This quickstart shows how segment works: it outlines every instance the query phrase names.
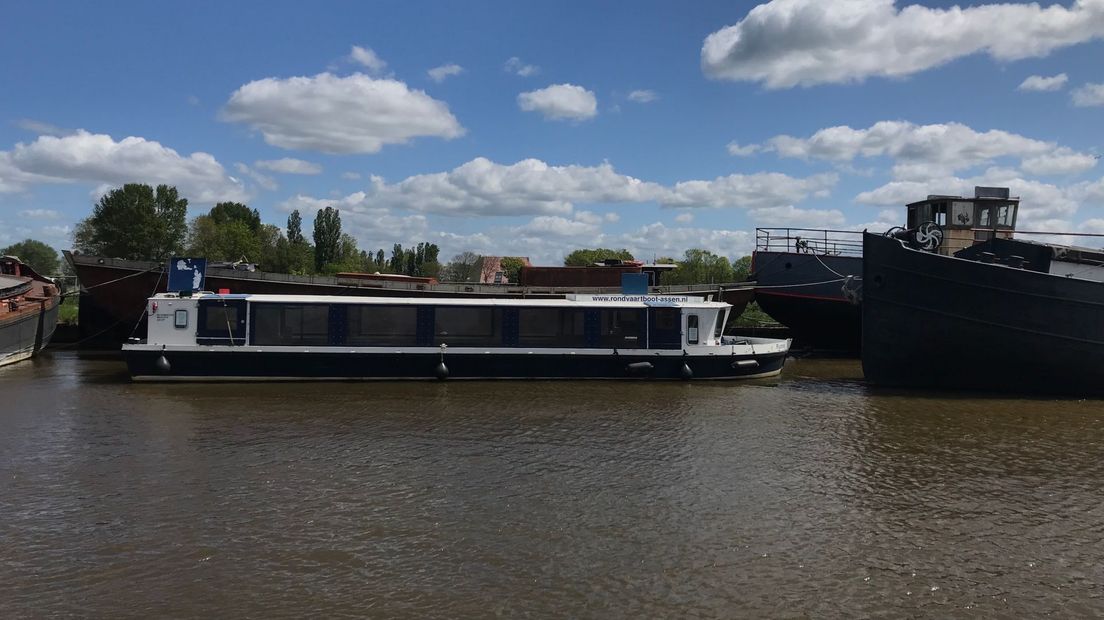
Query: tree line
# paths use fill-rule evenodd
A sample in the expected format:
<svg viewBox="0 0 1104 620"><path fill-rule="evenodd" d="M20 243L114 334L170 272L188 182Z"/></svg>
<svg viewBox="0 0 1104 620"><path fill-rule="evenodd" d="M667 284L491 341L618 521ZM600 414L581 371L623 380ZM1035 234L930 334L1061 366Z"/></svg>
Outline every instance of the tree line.
<svg viewBox="0 0 1104 620"><path fill-rule="evenodd" d="M258 211L238 202L219 202L206 213L187 220L188 199L181 197L175 187L164 185L127 184L103 194L89 217L76 224L73 248L82 253L128 259L162 261L174 255L202 256L214 261L243 261L256 263L265 271L306 275L346 272L385 273L437 278L442 281L473 282L484 279L484 257L474 252L461 252L442 264L437 244L422 242L408 248L396 243L391 249L360 250L354 237L342 231L340 210L327 206L316 213L309 239L304 233L302 216L298 210L290 212L284 232L278 226L263 223ZM703 249L689 249L680 258L662 257L657 262L679 265L661 279L666 284L691 284L732 282L746 279L750 271L750 255L732 261ZM62 267L56 251L44 242L28 239L3 249L0 253L17 255L42 274L57 274ZM635 260L627 249L579 248L566 255L564 266L589 266L609 260ZM524 262L518 257L503 257L498 264L510 282L516 282Z"/></svg>
<svg viewBox="0 0 1104 620"><path fill-rule="evenodd" d="M79 252L135 260L161 261L175 255L203 256L212 261L240 261L257 263L265 271L304 275L346 272L375 272L436 277L441 269L438 260L439 249L435 244L423 242L407 249L395 243L388 259L383 248L374 251L359 249L355 238L343 232L339 210L329 206L316 212L310 240L304 235L302 217L297 209L289 215L285 232L275 225L262 223L259 211L239 202L221 202L187 222L187 199L180 196L175 187L163 185L126 184L105 194L94 207L91 215L76 226L73 245Z"/></svg>

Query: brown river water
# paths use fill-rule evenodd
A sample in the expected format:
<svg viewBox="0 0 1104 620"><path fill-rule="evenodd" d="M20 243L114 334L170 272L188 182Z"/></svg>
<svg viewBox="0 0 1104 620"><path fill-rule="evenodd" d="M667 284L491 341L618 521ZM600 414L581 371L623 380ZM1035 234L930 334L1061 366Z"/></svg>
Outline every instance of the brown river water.
<svg viewBox="0 0 1104 620"><path fill-rule="evenodd" d="M1025 399L875 391L863 385L856 361L790 360L781 380L763 383L498 382L184 385L131 384L121 362L58 352L0 370L0 613L1 617L599 617L1079 617L1104 615L1104 401Z"/></svg>

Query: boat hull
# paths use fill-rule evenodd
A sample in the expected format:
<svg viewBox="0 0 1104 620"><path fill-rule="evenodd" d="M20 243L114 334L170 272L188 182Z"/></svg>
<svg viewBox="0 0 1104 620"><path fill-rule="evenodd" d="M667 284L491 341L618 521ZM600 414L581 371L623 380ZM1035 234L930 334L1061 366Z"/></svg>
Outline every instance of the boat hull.
<svg viewBox="0 0 1104 620"><path fill-rule="evenodd" d="M439 379L439 365L443 362L447 369L447 379L634 379L642 380L709 379L746 379L775 376L781 372L786 356L785 347L763 347L774 352L750 355L709 355L695 356L644 354L619 355L611 354L463 352L419 352L256 352L243 350L163 351L153 348L140 349L128 345L122 350L131 376L138 381L250 381ZM168 363L168 370L157 366L162 354ZM684 376L684 365L690 368L692 377Z"/></svg>
<svg viewBox="0 0 1104 620"><path fill-rule="evenodd" d="M864 282L862 312L862 365L867 382L874 385L1088 396L1104 396L1104 284L911 250L895 239L869 234L864 236Z"/></svg>
<svg viewBox="0 0 1104 620"><path fill-rule="evenodd" d="M841 276L861 276L863 261L862 257L820 255L792 252L756 251L753 256L754 276L756 283L755 299L763 311L790 329L797 347L855 355L859 354L861 343L861 312L859 306L844 296Z"/></svg>
<svg viewBox="0 0 1104 620"><path fill-rule="evenodd" d="M16 313L0 316L0 366L28 359L48 345L56 327L58 315L59 301L56 296L38 303L31 303Z"/></svg>

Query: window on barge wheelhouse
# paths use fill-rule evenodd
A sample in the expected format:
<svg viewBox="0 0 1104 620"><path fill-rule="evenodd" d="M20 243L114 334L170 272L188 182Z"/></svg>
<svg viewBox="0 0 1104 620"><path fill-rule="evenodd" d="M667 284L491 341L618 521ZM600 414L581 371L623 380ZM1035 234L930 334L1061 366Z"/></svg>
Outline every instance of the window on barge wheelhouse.
<svg viewBox="0 0 1104 620"><path fill-rule="evenodd" d="M643 310L637 309L601 309L599 346L605 348L645 348L645 343L642 335L643 319Z"/></svg>
<svg viewBox="0 0 1104 620"><path fill-rule="evenodd" d="M502 346L502 309L497 307L459 306L436 306L434 314L434 324L435 344L445 344L449 346Z"/></svg>
<svg viewBox="0 0 1104 620"><path fill-rule="evenodd" d="M392 305L347 306L346 344L353 346L415 346L417 342L417 307Z"/></svg>
<svg viewBox="0 0 1104 620"><path fill-rule="evenodd" d="M329 344L329 304L294 304L258 303L254 305L251 337L253 345L284 346L323 346Z"/></svg>
<svg viewBox="0 0 1104 620"><path fill-rule="evenodd" d="M523 307L518 309L518 346L540 348L578 348L586 346L585 311L571 308L545 308Z"/></svg>

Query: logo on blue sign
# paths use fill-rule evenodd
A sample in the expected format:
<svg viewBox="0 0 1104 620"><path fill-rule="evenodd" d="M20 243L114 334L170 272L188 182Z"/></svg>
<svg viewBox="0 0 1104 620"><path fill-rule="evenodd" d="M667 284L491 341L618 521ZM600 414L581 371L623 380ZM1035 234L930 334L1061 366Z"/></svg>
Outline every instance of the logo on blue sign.
<svg viewBox="0 0 1104 620"><path fill-rule="evenodd" d="M207 260L203 258L184 258L174 257L169 260L167 292L198 291L203 290Z"/></svg>

